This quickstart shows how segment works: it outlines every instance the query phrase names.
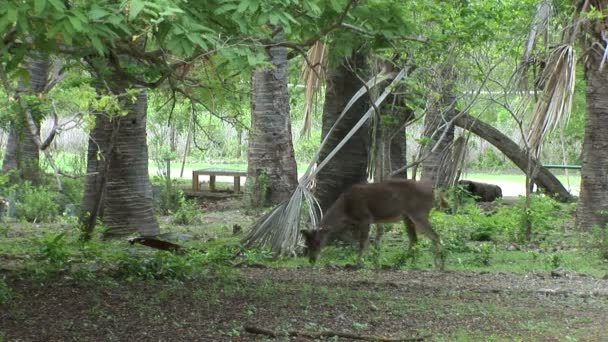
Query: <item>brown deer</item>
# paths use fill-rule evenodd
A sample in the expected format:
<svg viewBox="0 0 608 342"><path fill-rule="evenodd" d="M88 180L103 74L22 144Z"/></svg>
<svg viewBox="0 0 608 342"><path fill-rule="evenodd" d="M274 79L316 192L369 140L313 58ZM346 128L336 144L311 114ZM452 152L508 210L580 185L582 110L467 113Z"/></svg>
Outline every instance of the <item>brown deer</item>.
<svg viewBox="0 0 608 342"><path fill-rule="evenodd" d="M314 264L318 259L321 248L327 243L330 237L352 234L359 244L359 263L363 261L363 254L368 245L370 224L375 223L389 223L403 220L406 225L410 243L410 248L417 243L417 237L416 230L425 235L432 241L435 260L435 266L442 270L444 266L444 259L439 235L433 230L429 221L429 214L434 205L434 192L431 183L392 179L380 183L358 184L341 194L334 204L329 208L323 217L318 228L313 230L302 230L310 262Z"/></svg>

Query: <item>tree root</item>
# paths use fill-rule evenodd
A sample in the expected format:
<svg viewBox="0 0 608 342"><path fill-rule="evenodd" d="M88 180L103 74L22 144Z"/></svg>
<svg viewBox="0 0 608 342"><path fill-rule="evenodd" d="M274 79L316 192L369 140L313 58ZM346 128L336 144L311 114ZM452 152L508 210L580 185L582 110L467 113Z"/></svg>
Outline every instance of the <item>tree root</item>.
<svg viewBox="0 0 608 342"><path fill-rule="evenodd" d="M316 339L324 337L339 337L353 340L376 341L388 342L407 341L424 341L425 337L389 337L355 334L355 333L331 331L325 331L316 333L293 330L285 332L279 332L263 328L251 326L245 326L245 331L249 333L263 335L271 337L282 337L286 336L303 337L312 339Z"/></svg>

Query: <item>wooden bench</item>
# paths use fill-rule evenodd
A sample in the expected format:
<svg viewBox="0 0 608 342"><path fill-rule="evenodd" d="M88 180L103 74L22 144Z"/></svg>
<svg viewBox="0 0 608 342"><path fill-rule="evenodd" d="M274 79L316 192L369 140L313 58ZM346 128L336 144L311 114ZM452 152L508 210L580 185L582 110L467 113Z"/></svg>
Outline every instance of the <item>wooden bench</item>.
<svg viewBox="0 0 608 342"><path fill-rule="evenodd" d="M248 176L246 171L229 170L215 169L203 169L199 170L193 170L192 177L192 188L194 192L199 192L199 176L204 175L209 176L209 185L210 191L216 191L215 182L217 176L230 176L234 177L234 193L241 193L240 184L240 178Z"/></svg>

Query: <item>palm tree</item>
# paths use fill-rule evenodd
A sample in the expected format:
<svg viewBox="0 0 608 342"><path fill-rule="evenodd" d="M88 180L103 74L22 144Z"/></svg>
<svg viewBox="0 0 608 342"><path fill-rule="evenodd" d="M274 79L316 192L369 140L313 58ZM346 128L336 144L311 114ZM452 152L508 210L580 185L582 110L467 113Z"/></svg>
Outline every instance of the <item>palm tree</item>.
<svg viewBox="0 0 608 342"><path fill-rule="evenodd" d="M608 27L608 20L604 17L590 21L585 30L588 48L586 54L585 72L587 84L586 98L587 102L587 110L584 141L582 151L583 160L582 165L580 194L576 214L576 222L580 228L588 230L594 227L605 228L608 223L608 170L608 71L606 64L606 52L605 37ZM603 14L608 7L608 0L594 0L580 3L582 13L591 7L585 8L585 4L594 7Z"/></svg>
<svg viewBox="0 0 608 342"><path fill-rule="evenodd" d="M288 199L297 185L297 171L291 131L287 68L288 64L287 53L287 48L278 46L267 47L268 59L272 67L254 72L252 76L252 86L253 90L252 99L251 131L249 135L248 158L247 187L251 204L255 206L262 206L266 204L277 204ZM278 29L273 39L278 42L283 38L283 32Z"/></svg>
<svg viewBox="0 0 608 342"><path fill-rule="evenodd" d="M367 181L368 151L368 132L364 129L360 129L327 164L318 174L316 180L316 190L315 195L322 209L325 210L329 208L341 193L354 184ZM322 124L322 136L325 137L351 98L365 84L357 74L365 75L367 70L367 53L360 51L356 51L349 57L344 59L328 72ZM323 161L359 120L368 108L367 96L363 96L351 107L336 127L321 150L319 156L319 162Z"/></svg>
<svg viewBox="0 0 608 342"><path fill-rule="evenodd" d="M15 119L11 121L7 145L7 149L2 167L2 172L6 173L12 170L18 170L22 179L31 181L33 183L38 183L40 179L40 172L39 163L40 155L39 150L31 131L27 125L25 117L20 115ZM20 91L34 95L44 92L47 87L48 76L51 64L47 56L37 56L34 58L28 58L30 85L22 83L19 85ZM36 126L36 134L40 135L40 122L42 117L42 113L37 113L32 110Z"/></svg>
<svg viewBox="0 0 608 342"><path fill-rule="evenodd" d="M119 73L115 72L105 76L105 82L97 82L95 85L99 94L109 90L118 97L123 115L109 116L105 113L96 113L96 125L90 135L87 159L87 178L85 186L85 195L83 199L81 220L85 222L85 238L90 238L97 215L103 210L103 221L107 226L106 237L119 236L136 232L145 236L153 236L159 234L159 226L154 213L152 190L148 169L148 156L146 126L147 102L147 92L145 88L135 86L137 93L134 100L127 94L128 82L121 78ZM98 80L104 80L104 73L96 71Z"/></svg>

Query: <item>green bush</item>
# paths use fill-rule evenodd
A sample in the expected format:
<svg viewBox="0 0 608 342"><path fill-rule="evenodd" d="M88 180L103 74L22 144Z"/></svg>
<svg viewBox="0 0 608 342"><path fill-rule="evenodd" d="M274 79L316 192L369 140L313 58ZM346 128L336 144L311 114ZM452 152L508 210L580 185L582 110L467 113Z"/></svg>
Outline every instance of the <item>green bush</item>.
<svg viewBox="0 0 608 342"><path fill-rule="evenodd" d="M43 238L36 241L36 245L38 246L38 258L47 262L51 265L61 268L66 264L71 254L69 250L68 243L64 233L58 234L52 234L48 233L43 236Z"/></svg>
<svg viewBox="0 0 608 342"><path fill-rule="evenodd" d="M201 208L195 200L190 200L183 198L180 201L180 205L175 213L172 218L172 223L180 225L187 225L200 224L202 221L202 217Z"/></svg>
<svg viewBox="0 0 608 342"><path fill-rule="evenodd" d="M24 219L30 222L53 222L58 215L60 210L60 203L62 202L62 198L59 193L44 186L36 187L32 186L29 182L25 182L17 187L17 198L15 210L15 215L17 219Z"/></svg>
<svg viewBox="0 0 608 342"><path fill-rule="evenodd" d="M165 180L162 180L154 183L158 183L161 187L161 191L157 203L157 211L162 215L169 215L176 212L180 208L181 202L184 198L183 192L178 189L175 181L169 186Z"/></svg>

